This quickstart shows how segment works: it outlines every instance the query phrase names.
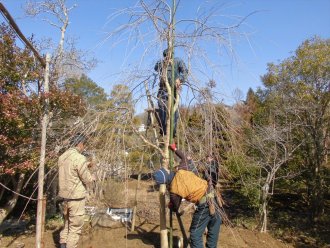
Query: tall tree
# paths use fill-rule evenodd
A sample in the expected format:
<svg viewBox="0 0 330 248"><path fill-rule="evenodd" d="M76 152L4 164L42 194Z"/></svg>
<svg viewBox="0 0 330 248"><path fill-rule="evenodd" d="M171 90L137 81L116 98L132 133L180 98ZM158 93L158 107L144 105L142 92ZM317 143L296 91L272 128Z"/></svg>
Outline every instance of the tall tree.
<svg viewBox="0 0 330 248"><path fill-rule="evenodd" d="M273 122L266 126L253 126L253 132L250 134L250 138L247 143L248 151L250 158L253 162L252 164L258 168L259 173L258 184L260 188L260 210L261 232L267 232L269 207L268 205L275 188L275 182L279 177L279 173L282 177L284 173L280 174L284 168L289 166L289 162L292 158L295 151L301 144L293 145L291 141L290 130L290 125L277 127L276 118L274 118ZM256 182L248 182L252 184Z"/></svg>
<svg viewBox="0 0 330 248"><path fill-rule="evenodd" d="M103 88L99 86L91 79L84 74L82 74L80 78L70 78L65 80L64 86L65 90L71 91L73 93L82 97L90 107L94 107L101 104L107 100L107 94L105 93Z"/></svg>
<svg viewBox="0 0 330 248"><path fill-rule="evenodd" d="M27 49L18 47L15 42L15 33L7 26L1 23L0 30L0 178L2 184L0 220L0 224L12 210L16 204L18 199L18 194L13 194L8 198L2 198L4 196L3 191L6 188L12 187L14 191L19 193L22 188L26 173L34 168L34 159L36 155L31 148L34 142L31 136L31 130L36 127L40 110L38 106L39 101L36 94L33 91L40 77L40 67L35 63L31 52Z"/></svg>
<svg viewBox="0 0 330 248"><path fill-rule="evenodd" d="M129 112L132 114L134 114L133 102L132 95L128 86L122 84L118 84L114 86L110 94L110 99L116 108L122 108L122 112L125 113Z"/></svg>
<svg viewBox="0 0 330 248"><path fill-rule="evenodd" d="M67 78L79 75L89 70L95 66L97 62L94 58L90 58L88 53L81 50L77 49L75 39L69 38L67 33L70 23L70 13L78 6L77 4L69 5L67 0L43 0L41 1L29 0L24 7L27 15L31 17L41 17L43 21L47 22L51 27L57 29L60 33L60 37L58 43L54 42L50 42L48 49L52 50L51 72L53 79L52 83L58 85L64 82L65 78Z"/></svg>
<svg viewBox="0 0 330 248"><path fill-rule="evenodd" d="M306 185L311 220L316 221L324 210L324 201L325 193L329 190L328 185L325 181L329 173L329 169L327 165L327 157L329 153L330 109L330 56L330 39L324 40L316 37L305 41L296 51L293 56L285 60L277 65L273 64L268 64L268 71L262 78L265 88L262 92L264 98L264 102L268 102L267 108L276 115L283 125L288 122L292 124L291 135L295 144L302 142L299 152L303 159L304 181ZM266 118L264 121L270 120Z"/></svg>
<svg viewBox="0 0 330 248"><path fill-rule="evenodd" d="M15 206L27 173L31 173L37 166L39 151L38 147L40 130L39 123L44 101L40 86L43 77L41 66L35 62L33 55L29 49L19 47L16 43L16 37L12 30L6 25L1 25L0 28L0 177L3 188L13 188L16 193L9 197L0 199L2 207L0 213L0 224ZM80 103L80 98L67 92L64 92L55 87L48 96L50 101L50 108L54 115L60 118L66 116L75 116L81 113L84 106Z"/></svg>

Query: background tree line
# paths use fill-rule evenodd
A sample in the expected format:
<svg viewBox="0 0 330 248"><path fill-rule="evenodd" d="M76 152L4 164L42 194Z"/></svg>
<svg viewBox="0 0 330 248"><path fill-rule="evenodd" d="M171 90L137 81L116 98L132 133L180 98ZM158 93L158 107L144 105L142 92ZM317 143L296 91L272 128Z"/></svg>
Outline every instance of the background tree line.
<svg viewBox="0 0 330 248"><path fill-rule="evenodd" d="M240 188L242 194L246 196L251 206L259 211L261 219L261 231L267 231L267 216L270 215L274 219L286 221L293 228L309 228L311 224L315 227L313 235L325 234L321 228L329 222L329 154L330 104L330 62L329 58L330 40L314 37L303 42L297 49L293 55L277 64L269 63L267 73L261 77L264 86L254 91L250 88L245 101L234 106L242 121L239 126L238 138L241 144L229 158L226 163ZM285 220L284 216L289 210L297 212L297 217ZM283 214L276 204L276 202L281 195L283 196Z"/></svg>
<svg viewBox="0 0 330 248"><path fill-rule="evenodd" d="M255 91L249 90L245 101L232 106L226 106L214 100L211 93L213 84L200 91L203 100L192 106L180 106L180 122L178 132L186 136L178 142L192 154L208 151L215 153L221 164L221 172L226 181L229 181L238 193L244 196L250 210L260 217L260 230L264 232L269 228L269 217L273 220L277 218L284 221L282 213L287 212L277 206L279 196L288 197L286 208L290 208L299 211L299 219L307 228L311 223L316 227L329 224L329 174L330 84L329 76L330 72L330 40L315 37L302 42L293 55L277 64L269 63L266 75L262 76L263 86ZM109 95L86 75L94 61L81 58L74 73L64 65L73 63L71 54L77 50L65 45L62 38L54 50L50 88L51 122L49 136L47 160L48 171L47 184L50 205L54 203L56 192L56 173L55 166L58 155L65 147L66 141L74 131L84 130L92 135L90 145L94 156L103 169L98 172L101 179L115 174L125 162L133 172L137 167L142 154L147 154L148 158L157 164L158 158L153 149L142 149L134 129L146 120L134 115L134 97L127 86L119 84L114 87ZM29 197L36 198L35 188L37 177L33 174L38 164L40 140L40 120L43 107L42 73L41 68L27 48L21 47L13 31L3 23L0 28L0 95L0 177L1 183L0 200L1 204L0 223L4 220L12 210L20 197L17 193L25 196L25 204ZM31 42L40 48L44 45L31 38ZM38 8L38 12L29 12L36 14L45 10ZM98 192L102 192L102 185L98 185ZM117 146L116 152L112 152L112 146ZM65 28L61 30L61 35L65 35ZM118 151L129 151L127 155ZM196 159L207 155L199 154ZM31 5L29 11L37 8ZM69 23L62 23L66 29ZM97 124L90 124L97 120Z"/></svg>

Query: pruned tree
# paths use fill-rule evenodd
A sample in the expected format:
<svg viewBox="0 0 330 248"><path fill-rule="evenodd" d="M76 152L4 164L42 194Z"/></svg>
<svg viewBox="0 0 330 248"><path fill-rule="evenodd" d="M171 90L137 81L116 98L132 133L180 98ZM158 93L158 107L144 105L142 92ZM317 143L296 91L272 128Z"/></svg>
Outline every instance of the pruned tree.
<svg viewBox="0 0 330 248"><path fill-rule="evenodd" d="M135 5L114 13L109 18L108 24L120 17L127 17L128 21L109 33L107 40L113 42L114 46L119 42L123 42L126 38L127 41L134 39L136 42L131 51L128 52L127 59L129 59L129 53L133 52L136 46L143 45L146 40L148 45L141 55L139 60L137 66L132 69L125 68L125 81L134 86L132 94L136 99L142 98L145 94L141 85L135 85L139 82L148 79L153 72L150 68L144 68L145 64L144 61L150 63L148 59L151 54L158 54L166 48L170 51L174 49L184 51L189 69L189 81L185 82L182 90L175 100L176 106L173 108L179 108L180 100L179 98L189 93L192 97L187 101L195 103L202 99L197 97L209 83L209 89L214 96L214 101L218 102L219 93L216 92L215 81L205 73L207 80L204 86L200 82L204 80L198 77L201 75L195 71L196 65L202 61L208 65L212 66L213 62L209 60L207 51L203 49L203 45L212 43L212 47L217 48L220 57L222 49L233 51L232 43L230 42L232 35L239 35L238 30L248 16L237 18L233 24L225 25L220 22L216 17L221 10L221 6L212 6L210 7L206 4L201 4L200 8L190 18L184 19L176 19L177 12L180 11L180 2L174 6L168 1L156 1L148 2L141 0ZM164 149L158 150L164 159L163 164L167 169L169 160L168 151L169 138L167 135L164 139ZM148 80L152 100L157 100L156 94L155 82ZM169 98L172 96L171 87L165 75L160 75L166 83L166 88L169 93ZM146 141L151 137L140 137L152 147L153 140ZM205 92L200 96L207 98ZM169 62L163 65L165 69ZM198 72L204 70L198 68Z"/></svg>
<svg viewBox="0 0 330 248"><path fill-rule="evenodd" d="M66 0L50 0L38 1L30 0L24 6L26 15L33 18L39 18L47 23L53 28L57 29L59 32L59 39L58 43L51 40L41 44L40 47L49 51L51 51L50 76L50 94L56 93L60 92L67 95L73 95L72 92L63 92L65 81L69 78L80 78L83 73L85 73L96 65L96 60L83 51L76 48L76 40L72 38L68 38L67 32L70 22L70 13L77 7L77 3L69 7ZM66 130L63 126L70 124L76 116L65 116L60 106L65 105L68 107L72 104L77 104L80 112L80 116L84 115L85 111L85 103L69 102L62 101L59 105L52 105L48 126L54 127L47 133L49 143L56 143L59 138L63 136L63 134L57 130ZM57 192L57 180L53 180L57 173L51 168L53 164L50 164L50 172L48 173L47 182L51 185L50 196L51 201L50 214L52 215L56 213L55 199Z"/></svg>
<svg viewBox="0 0 330 248"><path fill-rule="evenodd" d="M161 1L146 1L140 0L133 6L120 10L109 17L108 23L112 23L120 17L119 21L122 25L112 30L107 37L107 41L111 41L113 47L126 40L129 44L134 41L133 49L127 51L125 60L130 60L129 68L125 68L123 73L126 77L123 81L133 86L132 95L134 99L143 99L145 95L145 81L148 81L148 102L157 100L155 87L155 83L148 79L154 71L150 69L150 57L154 58L154 54L160 54L167 47L171 56L163 63L160 78L165 84L169 99L175 94L166 75L167 69L171 59L175 58L178 50L183 53L188 65L189 75L189 81L184 83L184 87L173 102L174 107L171 100L167 101L167 135L163 137L162 146L155 145L158 138L135 131L144 143L162 156L161 166L170 169L170 155L168 147L171 140L170 133L170 116L181 104L180 97L189 96L186 100L194 105L198 105L200 99L201 104L209 95L204 89L209 89L214 97L214 102L210 101L204 105L208 111L204 112L207 116L199 121L207 123L203 140L188 140L187 130L179 127L180 136L178 137L180 145L196 142L195 146L203 149L196 160L203 160L205 155L210 152L210 148L217 143L213 139L214 130L218 129L217 133L226 133L220 128L228 128L227 124L221 123L225 118L219 118L219 109L212 107L214 103L219 102L218 95L215 88L215 82L210 75L209 69L214 67L214 62L210 61L208 51L203 47L210 45L215 51L219 51L220 58L222 50L233 51L231 40L233 34L239 34L238 30L247 17L238 18L232 23L228 25L228 19L225 25L217 18L222 6L214 6L208 7L202 4L191 16L184 19L176 19L181 2ZM135 51L136 47L146 47L141 53L135 67L132 62L129 56ZM161 238L162 247L167 247L167 238ZM166 228L161 222L161 232L167 233ZM196 95L204 96L203 100ZM123 17L128 19L123 23ZM204 69L200 64L206 64ZM160 212L165 213L162 207ZM153 103L148 106L155 106ZM153 109L154 114L157 109ZM206 88L207 84L211 87Z"/></svg>

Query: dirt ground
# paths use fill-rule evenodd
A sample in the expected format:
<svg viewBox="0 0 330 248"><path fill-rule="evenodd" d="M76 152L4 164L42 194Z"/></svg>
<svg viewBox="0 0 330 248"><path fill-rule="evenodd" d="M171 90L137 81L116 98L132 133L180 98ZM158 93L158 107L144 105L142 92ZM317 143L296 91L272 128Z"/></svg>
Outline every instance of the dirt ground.
<svg viewBox="0 0 330 248"><path fill-rule="evenodd" d="M135 231L131 231L130 225L125 226L119 222L111 221L106 222L104 218L94 219L91 221L86 221L79 245L78 247L85 248L130 247L160 247L159 222L159 203L158 192L153 186L151 180L146 180L141 182L138 192L137 211L136 226ZM229 248L241 248L245 247L258 248L287 248L292 246L274 238L268 234L262 234L256 231L236 227L232 228L222 225L220 233L220 238L218 242L218 247ZM19 232L8 235L3 234L0 239L0 247L22 248L23 247L35 247L35 239L34 226L31 226ZM55 221L48 221L44 236L45 248L58 248L59 234L61 227L61 221L57 220ZM136 180L130 180L126 186L126 205L131 207L134 200L136 185ZM193 209L192 209L182 216L183 222L188 235L189 225L191 220ZM174 236L181 236L180 229L175 218L173 224L174 228L173 232ZM188 203L184 203L183 207L188 206Z"/></svg>
<svg viewBox="0 0 330 248"><path fill-rule="evenodd" d="M159 226L154 224L144 224L142 223L136 227L136 231L132 232L127 227L107 228L102 228L98 227L88 232L84 232L79 243L79 247L86 248L126 247L159 247ZM269 234L263 234L244 229L234 228L231 229L223 226L220 233L220 238L218 242L218 247L229 248L241 248L245 247L258 248L287 248L292 246L284 243L271 237ZM0 247L9 247L13 248L24 247L35 247L35 236L32 234L16 236L4 237L0 241ZM51 231L49 229L45 234L44 239L46 248L52 248L59 247L54 243L58 241L59 229ZM176 227L173 235L178 235L180 231ZM190 226L185 224L186 228Z"/></svg>

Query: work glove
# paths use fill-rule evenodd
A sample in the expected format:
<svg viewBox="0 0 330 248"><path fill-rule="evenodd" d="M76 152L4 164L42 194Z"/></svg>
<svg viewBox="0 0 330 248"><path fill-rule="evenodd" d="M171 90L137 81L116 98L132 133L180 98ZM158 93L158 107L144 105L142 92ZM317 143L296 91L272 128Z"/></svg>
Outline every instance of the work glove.
<svg viewBox="0 0 330 248"><path fill-rule="evenodd" d="M181 90L181 80L177 78L175 82L176 88L178 92Z"/></svg>
<svg viewBox="0 0 330 248"><path fill-rule="evenodd" d="M169 146L169 147L172 151L176 151L177 149L176 144L174 143L170 145Z"/></svg>

